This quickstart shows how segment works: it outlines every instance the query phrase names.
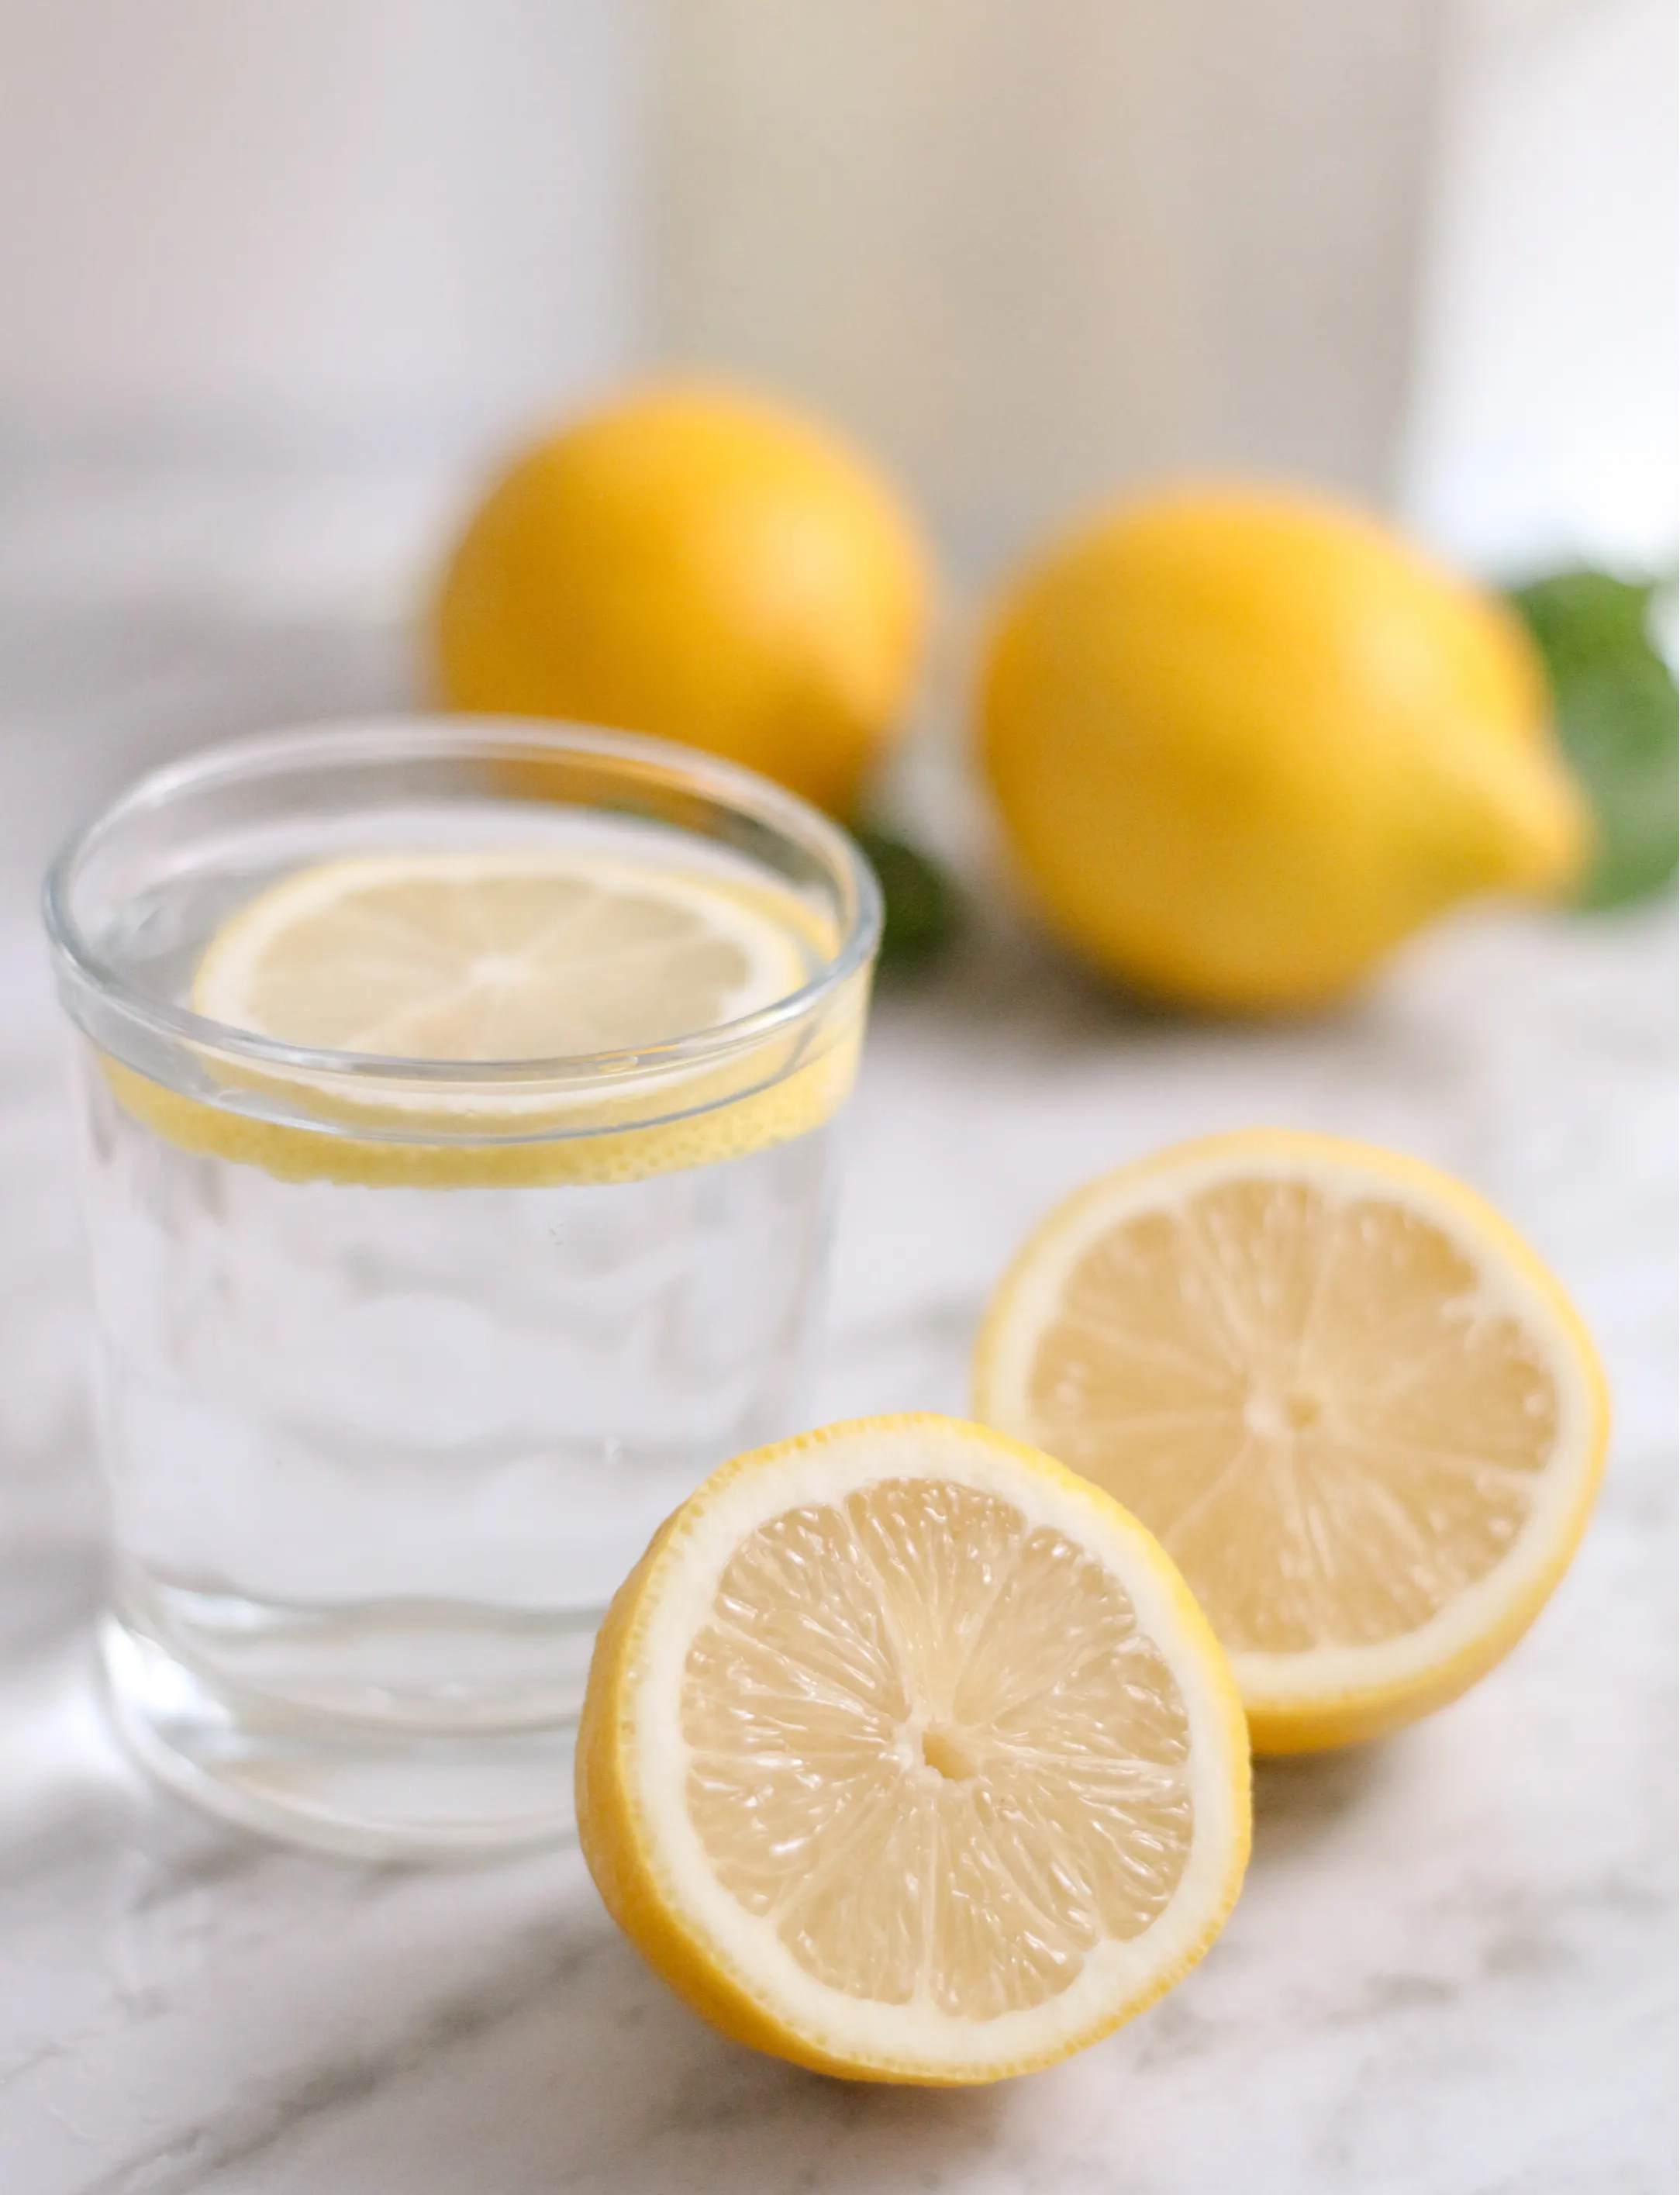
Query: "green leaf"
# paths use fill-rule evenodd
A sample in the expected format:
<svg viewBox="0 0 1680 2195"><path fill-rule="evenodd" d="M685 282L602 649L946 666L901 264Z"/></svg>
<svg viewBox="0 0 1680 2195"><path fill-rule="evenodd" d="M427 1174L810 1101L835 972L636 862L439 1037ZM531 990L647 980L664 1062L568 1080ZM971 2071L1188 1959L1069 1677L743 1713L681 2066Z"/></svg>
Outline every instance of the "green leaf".
<svg viewBox="0 0 1680 2195"><path fill-rule="evenodd" d="M885 906L880 966L889 974L912 973L931 965L949 948L961 925L961 903L955 887L944 871L928 856L895 834L854 824L853 834L876 872Z"/></svg>
<svg viewBox="0 0 1680 2195"><path fill-rule="evenodd" d="M1597 854L1579 898L1584 907L1606 908L1627 903L1659 889L1674 876L1680 852L1680 703L1672 671L1652 642L1648 627L1657 582L1634 582L1587 567L1554 573L1514 591L1511 599L1539 645L1549 673L1561 741L1594 807L1598 831Z"/></svg>
<svg viewBox="0 0 1680 2195"><path fill-rule="evenodd" d="M1514 591L1511 598L1539 645L1553 679L1564 679L1608 661L1651 654L1648 627L1656 581L1632 581L1590 567L1557 572Z"/></svg>

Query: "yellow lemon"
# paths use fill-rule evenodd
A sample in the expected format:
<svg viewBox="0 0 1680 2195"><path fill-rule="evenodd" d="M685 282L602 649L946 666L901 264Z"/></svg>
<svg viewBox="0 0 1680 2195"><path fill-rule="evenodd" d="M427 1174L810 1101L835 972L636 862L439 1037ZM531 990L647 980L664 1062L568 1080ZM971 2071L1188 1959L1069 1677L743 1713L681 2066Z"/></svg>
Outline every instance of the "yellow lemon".
<svg viewBox="0 0 1680 2195"><path fill-rule="evenodd" d="M1542 667L1513 616L1371 519L1334 504L1278 491L1209 487L1174 491L1113 512L1054 548L1006 594L988 641L981 700L985 762L1018 867L1049 924L1106 971L1165 995L1228 1009L1276 1010L1315 1005L1349 990L1389 948L1458 899L1493 889L1549 895L1577 875L1589 838L1585 808L1551 742Z"/></svg>
<svg viewBox="0 0 1680 2195"><path fill-rule="evenodd" d="M900 726L919 653L929 593L928 566L913 523L891 487L859 453L822 427L756 397L715 387L676 383L635 392L589 415L522 455L489 493L450 558L431 622L434 670L446 702L463 710L569 718L681 740L762 772L834 813L849 813L866 769Z"/></svg>
<svg viewBox="0 0 1680 2195"><path fill-rule="evenodd" d="M1094 1182L1051 1213L1020 1253L993 1297L976 1357L976 1410L990 1422L1042 1446L1119 1499L1161 1538L1229 1654L1259 1750L1312 1750L1393 1728L1458 1696L1516 1643L1563 1572L1583 1528L1602 1467L1608 1413L1592 1343L1555 1278L1500 1217L1458 1182L1396 1154L1320 1136L1258 1130L1183 1144Z"/></svg>
<svg viewBox="0 0 1680 2195"><path fill-rule="evenodd" d="M1197 1962L1236 1898L1249 1846L1249 1761L1240 1706L1223 1654L1179 1576L1152 1538L1114 1502L1048 1458L984 1428L926 1414L837 1424L728 1463L670 1518L613 1602L594 1653L578 1743L578 1819L584 1854L610 1910L659 1973L702 2014L733 2037L831 2075L936 2084L989 2081L1062 2059L1150 2003Z"/></svg>

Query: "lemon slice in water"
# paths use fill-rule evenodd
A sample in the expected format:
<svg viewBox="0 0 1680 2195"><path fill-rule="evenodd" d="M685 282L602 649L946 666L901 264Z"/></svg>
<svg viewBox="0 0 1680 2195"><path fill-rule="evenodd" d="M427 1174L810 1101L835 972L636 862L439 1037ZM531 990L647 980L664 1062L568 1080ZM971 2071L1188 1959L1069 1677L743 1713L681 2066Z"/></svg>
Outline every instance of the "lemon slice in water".
<svg viewBox="0 0 1680 2195"><path fill-rule="evenodd" d="M306 1049L417 1064L413 1076L250 1063L204 1047L209 1094L183 1094L111 1061L106 1072L122 1104L173 1141L292 1178L423 1187L615 1182L740 1155L820 1125L845 1095L854 1075L868 973L860 971L820 1014L698 1060L660 1048L738 1022L797 992L834 948L814 914L792 892L712 872L571 850L403 853L344 859L296 872L248 902L213 936L195 973L189 1004L212 1022ZM617 1055L619 1069L522 1081L472 1069ZM437 1061L459 1066L446 1080L418 1069Z"/></svg>
<svg viewBox="0 0 1680 2195"><path fill-rule="evenodd" d="M739 1018L797 989L805 976L797 936L746 894L691 872L592 856L541 852L393 854L326 863L294 874L249 902L216 935L200 963L191 994L194 1010L226 1024L303 1046L417 1060L507 1062L633 1050L669 1042Z"/></svg>

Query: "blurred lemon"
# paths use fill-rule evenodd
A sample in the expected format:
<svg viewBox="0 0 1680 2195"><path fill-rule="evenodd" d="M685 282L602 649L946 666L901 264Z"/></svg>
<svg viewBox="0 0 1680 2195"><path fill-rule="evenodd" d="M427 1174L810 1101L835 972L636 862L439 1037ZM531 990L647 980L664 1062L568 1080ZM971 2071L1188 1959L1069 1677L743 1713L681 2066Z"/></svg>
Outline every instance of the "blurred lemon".
<svg viewBox="0 0 1680 2195"><path fill-rule="evenodd" d="M575 719L683 740L763 772L834 813L849 812L866 769L896 729L916 666L929 590L927 564L914 525L891 488L854 450L814 424L750 395L676 383L639 390L592 413L523 454L490 493L451 557L434 609L432 635L436 671L446 702L460 709Z"/></svg>
<svg viewBox="0 0 1680 2195"><path fill-rule="evenodd" d="M1347 991L1395 942L1456 900L1490 889L1549 895L1576 877L1589 838L1585 806L1551 743L1542 666L1511 614L1360 513L1290 492L1210 487L1171 492L1110 513L1052 549L1007 593L990 637L981 693L985 761L1018 863L1050 923L1100 966L1166 995L1246 1011L1310 1006Z"/></svg>

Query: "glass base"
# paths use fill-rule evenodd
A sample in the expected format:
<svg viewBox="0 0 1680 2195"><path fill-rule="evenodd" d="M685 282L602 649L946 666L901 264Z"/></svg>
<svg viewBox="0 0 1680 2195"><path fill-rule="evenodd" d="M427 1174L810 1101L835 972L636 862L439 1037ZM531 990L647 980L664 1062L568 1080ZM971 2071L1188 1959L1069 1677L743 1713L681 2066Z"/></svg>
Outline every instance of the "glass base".
<svg viewBox="0 0 1680 2195"><path fill-rule="evenodd" d="M575 1721L522 1728L440 1733L340 1719L331 1722L214 1684L152 1639L108 1616L101 1633L104 1673L113 1721L129 1750L165 1785L202 1806L245 1827L297 1843L379 1862L461 1862L567 1842L576 1837L572 1784Z"/></svg>

